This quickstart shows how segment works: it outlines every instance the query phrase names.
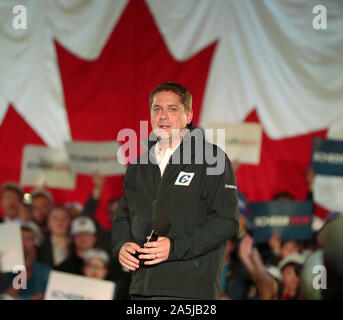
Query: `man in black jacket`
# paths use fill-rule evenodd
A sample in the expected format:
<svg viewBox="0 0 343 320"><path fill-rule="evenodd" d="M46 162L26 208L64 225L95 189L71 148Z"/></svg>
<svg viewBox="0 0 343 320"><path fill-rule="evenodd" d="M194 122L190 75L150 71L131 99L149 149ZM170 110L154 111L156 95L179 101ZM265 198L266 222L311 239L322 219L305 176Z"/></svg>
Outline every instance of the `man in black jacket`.
<svg viewBox="0 0 343 320"><path fill-rule="evenodd" d="M151 91L150 96L151 123L154 132L149 138L148 151L128 166L124 182L124 196L121 200L115 214L112 231L112 242L114 255L124 267L132 271L130 293L133 299L219 299L220 283L226 244L228 240L236 234L238 229L238 202L236 182L231 162L223 151L215 145L206 142L200 130L195 128L192 122L192 97L188 90L180 84L167 82L161 84ZM156 241L147 242L147 238L153 228L158 229L157 222L163 220L168 227L161 227L160 235Z"/></svg>

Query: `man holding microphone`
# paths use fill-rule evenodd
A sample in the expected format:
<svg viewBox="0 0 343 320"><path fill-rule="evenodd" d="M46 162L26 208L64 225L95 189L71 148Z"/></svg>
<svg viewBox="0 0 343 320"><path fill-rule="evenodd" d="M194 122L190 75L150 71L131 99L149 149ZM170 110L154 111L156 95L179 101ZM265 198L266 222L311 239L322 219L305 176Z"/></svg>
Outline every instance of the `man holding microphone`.
<svg viewBox="0 0 343 320"><path fill-rule="evenodd" d="M112 231L112 244L114 256L118 259L122 266L132 271L130 293L132 299L150 299L154 300L177 299L219 299L220 283L227 240L233 237L238 229L238 202L236 182L231 162L224 152L218 147L205 141L201 130L195 128L193 122L192 97L188 89L179 83L167 82L159 85L151 91L149 100L153 132L149 139L147 151L128 167L124 182L124 196L121 200L116 211ZM148 238L154 229L157 240Z"/></svg>

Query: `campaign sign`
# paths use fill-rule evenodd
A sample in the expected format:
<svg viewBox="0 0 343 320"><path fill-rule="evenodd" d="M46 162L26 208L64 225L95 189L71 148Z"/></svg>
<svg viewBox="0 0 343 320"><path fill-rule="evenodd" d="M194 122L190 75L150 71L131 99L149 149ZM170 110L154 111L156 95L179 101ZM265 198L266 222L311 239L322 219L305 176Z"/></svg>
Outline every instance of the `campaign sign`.
<svg viewBox="0 0 343 320"><path fill-rule="evenodd" d="M2 273L9 272L13 271L14 267L19 266L25 266L21 232L20 224L16 222L5 222L0 224L0 270Z"/></svg>
<svg viewBox="0 0 343 320"><path fill-rule="evenodd" d="M253 212L255 217L254 220L253 235L255 243L267 243L269 240L272 234L276 233L280 234L281 241L294 240L300 241L310 239L312 238L312 231L311 227L313 215L313 205L311 201L271 201L269 202L261 202L249 203L249 207Z"/></svg>
<svg viewBox="0 0 343 320"><path fill-rule="evenodd" d="M312 154L311 165L314 170L316 174L324 175L339 176L343 176L343 140L332 140L320 138L314 138L313 143L312 150Z"/></svg>
<svg viewBox="0 0 343 320"><path fill-rule="evenodd" d="M223 149L227 154L231 161L237 161L240 163L251 164L256 165L260 163L260 159L262 138L262 128L260 124L256 123L246 123L215 123L209 124L205 130L205 136L208 141L217 145ZM209 129L213 129L213 136Z"/></svg>
<svg viewBox="0 0 343 320"><path fill-rule="evenodd" d="M71 169L74 173L86 174L90 175L97 171L105 176L118 175L126 173L126 166L121 164L118 160L117 152L120 146L118 142L114 141L100 142L76 142L74 141L65 143L65 145L69 158Z"/></svg>
<svg viewBox="0 0 343 320"><path fill-rule="evenodd" d="M21 175L20 184L23 186L43 186L52 188L71 189L75 189L75 175L71 172L67 155L64 148L51 148L43 146L31 145L26 145L24 148L23 153Z"/></svg>
<svg viewBox="0 0 343 320"><path fill-rule="evenodd" d="M115 283L111 281L96 279L68 273L56 271L51 271L49 277L44 300L113 300L115 287Z"/></svg>

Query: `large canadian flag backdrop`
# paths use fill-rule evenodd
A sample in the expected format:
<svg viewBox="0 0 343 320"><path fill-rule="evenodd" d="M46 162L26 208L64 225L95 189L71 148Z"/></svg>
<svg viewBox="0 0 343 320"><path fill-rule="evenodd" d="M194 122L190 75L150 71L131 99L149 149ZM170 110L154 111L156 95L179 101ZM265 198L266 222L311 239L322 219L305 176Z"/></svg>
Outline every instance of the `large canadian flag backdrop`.
<svg viewBox="0 0 343 320"><path fill-rule="evenodd" d="M184 84L193 93L194 123L203 127L212 122L259 122L263 128L261 161L259 165L241 165L237 172L238 186L250 201L268 201L278 192L287 191L299 200L306 199L307 189L305 172L310 163L312 141L315 136L343 139L343 3L338 0L325 2L327 28L318 30L313 27L314 10L319 1L189 0L121 0L81 1L49 0L43 1L27 0L21 2L27 13L27 28L18 30L13 27L15 1L0 2L0 183L10 180L19 182L23 148L28 143L60 148L67 141L100 141L115 140L119 131L125 127L139 132L140 121L150 119L148 104L149 91L161 81L175 81ZM91 176L78 175L75 190L51 189L57 203L72 201L84 202L92 190ZM105 227L110 227L105 212L108 199L122 194L123 175L106 178L97 217ZM315 201L329 210L340 209L316 191L321 185L333 183L342 184L341 180L320 177L315 184Z"/></svg>

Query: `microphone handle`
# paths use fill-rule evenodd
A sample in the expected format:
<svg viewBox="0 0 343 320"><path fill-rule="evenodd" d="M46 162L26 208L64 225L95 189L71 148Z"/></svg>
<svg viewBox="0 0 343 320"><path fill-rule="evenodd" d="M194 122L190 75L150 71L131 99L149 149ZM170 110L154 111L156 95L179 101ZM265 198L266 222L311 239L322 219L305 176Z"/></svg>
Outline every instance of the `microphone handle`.
<svg viewBox="0 0 343 320"><path fill-rule="evenodd" d="M149 238L147 242L146 243L157 241L158 237L158 233L153 229L150 235L149 234ZM142 267L146 267L147 266L143 263L146 261L150 261L145 259L140 259L137 257L141 254L137 252L133 255L136 259L140 260L139 261L139 265Z"/></svg>

